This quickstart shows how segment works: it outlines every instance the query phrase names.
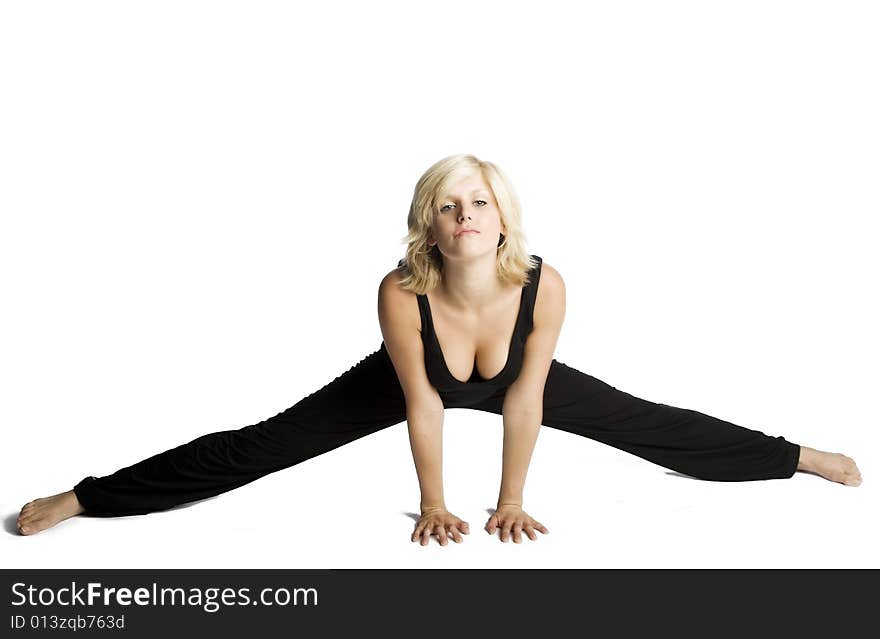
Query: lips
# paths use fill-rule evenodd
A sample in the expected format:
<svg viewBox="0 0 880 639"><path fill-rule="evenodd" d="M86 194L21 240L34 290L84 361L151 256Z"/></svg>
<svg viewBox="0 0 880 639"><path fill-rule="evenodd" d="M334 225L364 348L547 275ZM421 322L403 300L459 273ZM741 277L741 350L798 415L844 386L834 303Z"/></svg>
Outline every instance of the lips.
<svg viewBox="0 0 880 639"><path fill-rule="evenodd" d="M455 237L458 237L462 235L469 234L476 234L480 232L475 229L466 229L456 233Z"/></svg>

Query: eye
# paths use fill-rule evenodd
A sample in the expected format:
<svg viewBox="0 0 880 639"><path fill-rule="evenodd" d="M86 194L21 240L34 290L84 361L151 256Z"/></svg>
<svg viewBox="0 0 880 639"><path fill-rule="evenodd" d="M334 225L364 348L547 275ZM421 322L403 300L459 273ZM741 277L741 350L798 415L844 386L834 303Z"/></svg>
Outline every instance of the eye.
<svg viewBox="0 0 880 639"><path fill-rule="evenodd" d="M451 204L443 205L440 209L439 208L440 212L445 212L446 207L455 206ZM475 200L475 203L479 202L483 202L482 203L484 207L487 203L487 202L483 200Z"/></svg>

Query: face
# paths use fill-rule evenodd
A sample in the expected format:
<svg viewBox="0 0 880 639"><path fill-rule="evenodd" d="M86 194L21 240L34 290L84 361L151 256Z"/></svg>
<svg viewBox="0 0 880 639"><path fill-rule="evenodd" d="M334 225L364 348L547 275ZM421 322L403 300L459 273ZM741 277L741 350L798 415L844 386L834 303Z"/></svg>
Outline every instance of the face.
<svg viewBox="0 0 880 639"><path fill-rule="evenodd" d="M491 252L496 254L501 232L505 233L497 203L491 190L479 172L452 185L448 193L438 200L428 241L428 247L437 246L442 255L458 257L471 257Z"/></svg>

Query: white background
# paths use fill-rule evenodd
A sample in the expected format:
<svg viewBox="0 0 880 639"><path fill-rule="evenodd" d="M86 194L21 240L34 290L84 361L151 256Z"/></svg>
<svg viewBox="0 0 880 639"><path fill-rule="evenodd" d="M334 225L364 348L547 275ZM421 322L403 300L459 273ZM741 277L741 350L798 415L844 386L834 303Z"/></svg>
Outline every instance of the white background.
<svg viewBox="0 0 880 639"><path fill-rule="evenodd" d="M878 349L877 255L880 21L873 2L544 2L322 2L175 2L4 3L0 20L0 187L2 506L1 564L10 567L877 567ZM14 521L25 502L72 488L85 475L101 476L206 433L242 427L275 415L354 365L382 343L375 305L379 280L401 259L411 192L421 173L439 158L464 151L495 162L509 174L522 201L529 249L561 272L567 287L567 314L555 358L637 396L706 413L794 442L855 457L865 481L854 489L802 472L787 480L726 483L694 480L595 441L543 427L528 474L524 508L551 530L536 541L504 544L482 531L497 496L501 458L501 417L459 409L445 413L444 473L447 506L472 526L463 544L421 546L409 541L420 499L405 422L209 500L146 516L71 519L36 536L19 536Z"/></svg>

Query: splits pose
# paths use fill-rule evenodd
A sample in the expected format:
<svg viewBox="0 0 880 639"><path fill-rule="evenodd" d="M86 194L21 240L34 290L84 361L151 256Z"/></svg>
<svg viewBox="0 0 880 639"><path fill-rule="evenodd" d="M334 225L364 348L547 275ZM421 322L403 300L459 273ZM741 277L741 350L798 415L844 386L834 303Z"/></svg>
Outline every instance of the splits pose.
<svg viewBox="0 0 880 639"><path fill-rule="evenodd" d="M22 534L33 534L74 515L123 516L150 513L218 495L407 420L422 494L421 515L410 538L426 544L432 535L443 545L469 532L468 524L445 509L440 478L442 411L446 408L468 408L503 415L505 424L503 475L497 509L485 527L490 534L499 529L501 540L548 531L522 509L522 489L528 463L540 424L586 437L695 478L717 481L745 481L789 478L802 469L848 485L859 485L862 477L851 457L818 451L693 410L641 399L552 358L565 307L560 275L536 255L524 252L518 204L506 179L496 166L465 154L442 159L424 174L417 185L409 218L410 240L406 258L384 279L380 290L379 311L384 340L378 349L327 384L275 416L244 428L210 433L103 477L87 476L67 492L30 502L22 509L18 524ZM515 271L520 264L520 279L501 279L499 269Z"/></svg>

